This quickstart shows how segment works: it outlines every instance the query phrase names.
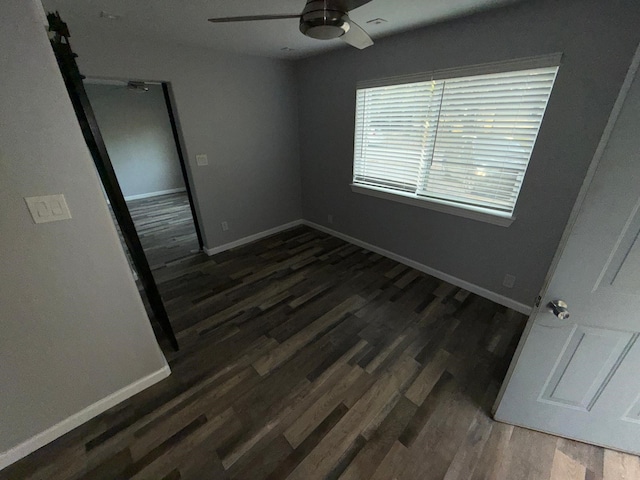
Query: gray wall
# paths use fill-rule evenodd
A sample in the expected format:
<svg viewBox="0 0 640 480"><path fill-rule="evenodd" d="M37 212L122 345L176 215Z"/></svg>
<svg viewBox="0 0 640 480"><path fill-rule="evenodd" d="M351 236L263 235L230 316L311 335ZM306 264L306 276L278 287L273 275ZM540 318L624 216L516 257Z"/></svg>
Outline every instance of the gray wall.
<svg viewBox="0 0 640 480"><path fill-rule="evenodd" d="M161 84L148 86L149 90L145 92L130 90L124 85L84 84L120 185L125 197L185 188Z"/></svg>
<svg viewBox="0 0 640 480"><path fill-rule="evenodd" d="M293 66L289 62L230 54L172 44L166 44L110 35L107 21L103 31L83 31L81 22L61 11L71 30L73 48L79 55L78 61L83 74L89 77L169 81L180 124L196 199L196 204L207 247L211 248L299 219L301 214L300 172L299 165L296 86ZM208 154L209 166L196 167L195 155ZM221 221L228 221L230 231L222 232Z"/></svg>
<svg viewBox="0 0 640 480"><path fill-rule="evenodd" d="M0 101L0 324L0 464L6 460L2 453L109 395L165 367L166 363L156 342L104 199L97 176L50 46L36 1L4 2L0 33L0 81L3 91ZM22 197L64 193L73 219L35 225Z"/></svg>
<svg viewBox="0 0 640 480"><path fill-rule="evenodd" d="M541 286L571 209L640 37L640 1L571 0L567 1L533 1L380 40L372 47L363 51L345 49L301 61L298 65L301 158L304 218L389 250L527 305L531 305ZM515 223L506 228L351 192L355 96L355 83L362 80L546 54L563 51L564 58L517 206ZM506 272L517 277L513 290L502 287ZM327 214L334 214L334 225L327 225Z"/></svg>

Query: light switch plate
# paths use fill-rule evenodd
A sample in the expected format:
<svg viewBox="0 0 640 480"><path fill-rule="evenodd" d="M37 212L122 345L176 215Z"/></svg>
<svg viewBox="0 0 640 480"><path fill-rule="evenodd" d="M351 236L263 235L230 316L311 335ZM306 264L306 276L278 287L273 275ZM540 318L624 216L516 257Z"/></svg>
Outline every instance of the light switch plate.
<svg viewBox="0 0 640 480"><path fill-rule="evenodd" d="M36 224L49 222L68 219L72 218L67 204L63 194L56 194L58 195L53 195L33 197L25 197L25 200L33 219Z"/></svg>
<svg viewBox="0 0 640 480"><path fill-rule="evenodd" d="M208 165L208 158L206 154L200 154L196 155L196 162L198 166L204 166Z"/></svg>

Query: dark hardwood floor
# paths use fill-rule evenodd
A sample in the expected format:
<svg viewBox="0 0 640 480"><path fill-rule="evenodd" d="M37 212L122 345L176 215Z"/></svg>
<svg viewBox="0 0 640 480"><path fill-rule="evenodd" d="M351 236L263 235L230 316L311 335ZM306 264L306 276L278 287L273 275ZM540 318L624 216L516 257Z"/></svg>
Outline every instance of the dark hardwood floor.
<svg viewBox="0 0 640 480"><path fill-rule="evenodd" d="M180 227L172 235L160 212L137 217L145 219L143 238L154 246L154 272L181 345L179 353L164 348L173 375L0 472L0 479L349 479L404 480L409 479L604 480L640 478L639 458L492 421L488 415L524 325L524 316L422 273L308 227L300 227L211 257L190 253L192 240ZM160 246L160 235L166 236L171 247Z"/></svg>

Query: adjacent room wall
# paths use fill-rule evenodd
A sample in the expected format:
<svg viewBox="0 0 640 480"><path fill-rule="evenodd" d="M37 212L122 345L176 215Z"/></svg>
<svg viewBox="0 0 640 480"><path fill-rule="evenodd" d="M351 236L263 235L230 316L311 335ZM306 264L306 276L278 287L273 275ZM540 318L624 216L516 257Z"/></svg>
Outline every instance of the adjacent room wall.
<svg viewBox="0 0 640 480"><path fill-rule="evenodd" d="M168 375L168 367L155 339L102 193L96 171L82 135L48 39L39 2L31 0L4 3L0 32L0 83L3 89L0 106L0 326L0 468L67 431L113 404ZM73 219L41 224L34 224L23 197L59 194L65 195Z"/></svg>
<svg viewBox="0 0 640 480"><path fill-rule="evenodd" d="M525 305L531 306L540 289L570 212L640 37L640 3L630 0L610 2L596 0L544 1L527 2L379 40L367 50L344 49L303 60L297 64L300 105L300 141L304 218L390 251ZM515 222L509 227L503 227L354 193L350 189L352 171L355 95L356 81L554 53L563 52L563 61L517 206ZM517 276L513 290L502 286L505 273ZM328 214L333 214L334 223L330 225L327 221Z"/></svg>
<svg viewBox="0 0 640 480"><path fill-rule="evenodd" d="M103 30L83 31L81 19L77 21L62 10L61 14L68 24L71 32L71 45L79 55L78 62L83 75L93 78L124 78L136 80L170 81L174 102L183 135L187 161L206 247L213 248L287 223L301 218L301 203L296 84L293 66L290 62L218 52L210 50L111 35L107 21ZM194 157L198 154L208 154L209 166L198 167ZM222 231L221 224L225 220L230 230Z"/></svg>
<svg viewBox="0 0 640 480"><path fill-rule="evenodd" d="M161 85L149 84L146 92L128 89L125 84L117 85L91 84L85 83L85 87L121 188L126 198L131 199L185 189L175 142L173 136L163 92Z"/></svg>

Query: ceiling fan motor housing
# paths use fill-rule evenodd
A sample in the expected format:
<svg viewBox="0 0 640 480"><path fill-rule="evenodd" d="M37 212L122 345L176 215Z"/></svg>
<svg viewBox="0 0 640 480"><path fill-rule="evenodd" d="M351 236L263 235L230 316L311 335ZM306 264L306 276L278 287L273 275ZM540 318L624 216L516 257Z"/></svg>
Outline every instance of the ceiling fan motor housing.
<svg viewBox="0 0 640 480"><path fill-rule="evenodd" d="M300 30L303 34L316 39L327 40L337 38L345 34L349 29L349 18L345 9L338 4L334 4L324 0L310 0L306 5L300 18Z"/></svg>

